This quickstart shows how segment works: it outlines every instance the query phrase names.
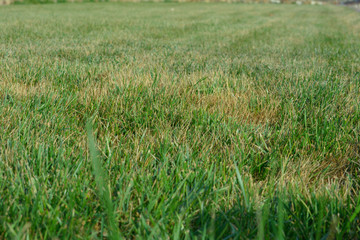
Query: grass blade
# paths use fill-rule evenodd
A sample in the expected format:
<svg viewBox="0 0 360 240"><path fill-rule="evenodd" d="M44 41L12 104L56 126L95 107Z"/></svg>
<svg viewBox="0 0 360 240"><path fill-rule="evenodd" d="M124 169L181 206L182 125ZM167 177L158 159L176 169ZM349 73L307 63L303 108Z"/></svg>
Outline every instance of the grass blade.
<svg viewBox="0 0 360 240"><path fill-rule="evenodd" d="M87 131L88 144L90 153L90 158L92 163L93 173L94 174L98 192L100 199L107 216L109 232L110 234L110 239L121 239L121 236L117 226L112 203L110 195L109 187L107 183L107 177L105 172L102 167L102 165L99 158L99 154L96 145L95 139L93 133L92 125L89 120L86 127Z"/></svg>
<svg viewBox="0 0 360 240"><path fill-rule="evenodd" d="M236 164L235 165L235 169L237 177L243 196L246 209L249 210L249 200L247 195L245 189L242 179L240 172Z"/></svg>

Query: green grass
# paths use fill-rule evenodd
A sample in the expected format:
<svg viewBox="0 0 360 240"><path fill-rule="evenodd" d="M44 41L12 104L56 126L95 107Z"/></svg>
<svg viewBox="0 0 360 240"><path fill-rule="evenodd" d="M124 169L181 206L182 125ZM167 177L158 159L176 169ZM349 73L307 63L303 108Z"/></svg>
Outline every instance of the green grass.
<svg viewBox="0 0 360 240"><path fill-rule="evenodd" d="M130 4L101 3L93 4L16 5L0 7L0 239L100 239L104 238L147 239L342 239L355 239L360 229L359 167L360 149L360 14L352 10L333 6L259 5L233 4Z"/></svg>

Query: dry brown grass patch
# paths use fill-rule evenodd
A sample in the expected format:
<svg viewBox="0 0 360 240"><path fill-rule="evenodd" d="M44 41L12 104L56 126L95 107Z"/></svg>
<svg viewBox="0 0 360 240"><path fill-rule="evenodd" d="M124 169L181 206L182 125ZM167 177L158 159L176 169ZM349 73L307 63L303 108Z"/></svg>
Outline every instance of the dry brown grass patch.
<svg viewBox="0 0 360 240"><path fill-rule="evenodd" d="M0 82L0 88L3 92L7 90L12 94L17 97L22 98L32 97L34 96L43 94L51 92L55 92L50 82L46 81L41 81L40 83L34 84L27 84L16 82L4 80Z"/></svg>

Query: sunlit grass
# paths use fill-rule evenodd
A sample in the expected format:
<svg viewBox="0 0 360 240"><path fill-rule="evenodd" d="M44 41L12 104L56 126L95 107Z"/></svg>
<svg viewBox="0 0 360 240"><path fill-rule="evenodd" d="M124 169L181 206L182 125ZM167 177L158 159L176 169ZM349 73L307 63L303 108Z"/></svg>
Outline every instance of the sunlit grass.
<svg viewBox="0 0 360 240"><path fill-rule="evenodd" d="M360 17L358 13L341 7L321 6L218 4L119 4L111 3L87 4L74 4L5 6L0 8L0 238L101 238L188 239L288 238L321 239L325 237L356 238L359 226L360 93Z"/></svg>

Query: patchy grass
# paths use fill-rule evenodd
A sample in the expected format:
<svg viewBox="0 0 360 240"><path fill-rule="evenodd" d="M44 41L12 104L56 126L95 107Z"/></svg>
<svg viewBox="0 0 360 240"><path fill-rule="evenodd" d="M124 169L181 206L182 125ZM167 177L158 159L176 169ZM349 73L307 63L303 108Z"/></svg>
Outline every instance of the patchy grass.
<svg viewBox="0 0 360 240"><path fill-rule="evenodd" d="M322 6L219 4L130 4L100 3L94 4L19 5L0 8L0 224L0 238L106 238L183 239L294 238L305 239L340 238L355 239L360 229L359 214L360 104L360 15L342 7Z"/></svg>

